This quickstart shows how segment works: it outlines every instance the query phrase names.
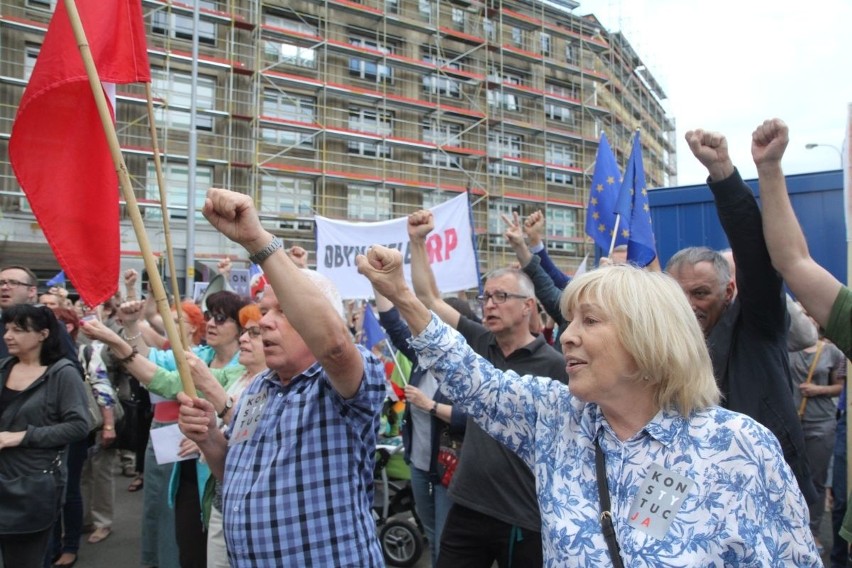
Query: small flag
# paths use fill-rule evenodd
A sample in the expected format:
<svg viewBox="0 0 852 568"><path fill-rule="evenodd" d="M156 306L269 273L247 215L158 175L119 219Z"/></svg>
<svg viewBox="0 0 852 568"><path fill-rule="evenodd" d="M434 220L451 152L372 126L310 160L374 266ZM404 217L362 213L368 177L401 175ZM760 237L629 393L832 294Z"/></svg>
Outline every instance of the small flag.
<svg viewBox="0 0 852 568"><path fill-rule="evenodd" d="M385 332L381 327L369 303L364 305L363 331L362 342L367 349L371 349L377 344L387 339Z"/></svg>
<svg viewBox="0 0 852 568"><path fill-rule="evenodd" d="M621 176L614 156L605 134L602 132L597 153L592 183L589 193L586 222L586 233L595 241L596 245L605 251L609 250L615 225L615 215L614 211L618 188L621 182ZM627 239L620 235L616 240L616 245L627 243ZM622 218L621 227L625 227L625 220Z"/></svg>
<svg viewBox="0 0 852 568"><path fill-rule="evenodd" d="M60 265L87 305L99 305L112 296L119 280L119 214L117 174L64 2L58 2L30 79L20 103L12 131L8 149L11 165L38 222ZM150 81L141 0L75 0L101 82L120 84Z"/></svg>
<svg viewBox="0 0 852 568"><path fill-rule="evenodd" d="M66 279L64 271L60 271L52 278L46 282L46 286L55 286L63 284L66 282Z"/></svg>
<svg viewBox="0 0 852 568"><path fill-rule="evenodd" d="M587 254L582 261L576 270L574 274L573 278L576 278L587 272L588 268L587 269L589 255Z"/></svg>
<svg viewBox="0 0 852 568"><path fill-rule="evenodd" d="M640 267L644 267L651 263L656 257L656 250L651 218L641 147L639 130L635 135L628 164L626 168L616 208L618 213L622 215L622 225L626 218L628 222L628 242L627 261Z"/></svg>

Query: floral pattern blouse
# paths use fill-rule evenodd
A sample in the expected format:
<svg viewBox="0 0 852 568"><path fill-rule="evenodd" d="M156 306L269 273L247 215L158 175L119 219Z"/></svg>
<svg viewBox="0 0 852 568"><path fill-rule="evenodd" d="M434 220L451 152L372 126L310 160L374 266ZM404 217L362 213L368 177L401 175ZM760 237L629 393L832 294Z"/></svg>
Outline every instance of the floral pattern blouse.
<svg viewBox="0 0 852 568"><path fill-rule="evenodd" d="M624 443L617 438L597 405L574 398L568 387L551 379L499 371L471 350L460 335L434 317L425 330L411 341L422 366L431 370L442 383L441 390L480 424L486 431L525 460L535 474L542 519L542 534L545 564L551 567L611 565L599 518L600 510L595 469L595 438L605 454L607 480L617 538L625 566L822 566L808 524L808 508L775 438L766 428L747 416L716 407L696 412L687 418L672 410L662 410L640 431ZM662 471L684 481L685 492L676 504L649 514L647 492ZM659 482L653 495L671 505L676 499ZM665 533L653 537L650 526Z"/></svg>

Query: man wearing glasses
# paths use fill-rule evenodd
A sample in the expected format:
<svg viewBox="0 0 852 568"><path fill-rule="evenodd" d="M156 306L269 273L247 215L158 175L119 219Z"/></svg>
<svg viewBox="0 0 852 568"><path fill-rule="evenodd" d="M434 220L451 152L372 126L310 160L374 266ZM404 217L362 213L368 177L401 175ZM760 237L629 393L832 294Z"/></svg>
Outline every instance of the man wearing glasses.
<svg viewBox="0 0 852 568"><path fill-rule="evenodd" d="M37 278L31 270L25 267L16 265L11 265L0 269L0 310L19 304L30 304L35 303L37 296Z"/></svg>
<svg viewBox="0 0 852 568"><path fill-rule="evenodd" d="M437 567L487 566L496 560L500 566L542 566L540 519L532 471L518 457L492 438L469 418L466 428L464 450L448 493L453 501L441 538ZM541 336L535 337L529 331L530 316L536 308L533 284L528 276L517 270L508 268L496 270L488 275L482 296L483 324L478 324L464 317L442 299L429 264L425 238L435 226L431 211L424 210L410 215L408 222L411 256L411 273L415 291L420 299L445 322L459 331L474 350L501 370L512 370L522 374L534 373L567 382L564 360Z"/></svg>

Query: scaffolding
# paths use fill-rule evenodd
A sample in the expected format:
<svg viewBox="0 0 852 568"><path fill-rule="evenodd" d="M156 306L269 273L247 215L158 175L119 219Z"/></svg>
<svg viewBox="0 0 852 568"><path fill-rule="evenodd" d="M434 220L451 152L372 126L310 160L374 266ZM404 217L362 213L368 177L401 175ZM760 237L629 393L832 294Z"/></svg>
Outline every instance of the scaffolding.
<svg viewBox="0 0 852 568"><path fill-rule="evenodd" d="M482 271L507 264L514 259L502 236L501 213L544 211L547 221L547 244L558 264L569 273L592 248L584 233L585 206L600 132L605 130L617 149L626 151L630 131L641 125L649 185L664 185L675 174L674 124L661 108L662 91L621 34L607 34L594 17L578 17L573 0L200 0L198 108L198 199L207 185L225 186L252 195L267 227L292 242L314 250L314 215L368 221L397 217L438 204L462 192L470 192ZM185 183L187 155L192 1L143 0L161 147L170 193L170 214L178 224L187 214ZM0 0L0 147L8 140L15 109L56 0ZM153 222L159 214L143 87L120 86L117 115L118 133L137 194ZM0 201L4 214L28 214L7 162L0 161Z"/></svg>

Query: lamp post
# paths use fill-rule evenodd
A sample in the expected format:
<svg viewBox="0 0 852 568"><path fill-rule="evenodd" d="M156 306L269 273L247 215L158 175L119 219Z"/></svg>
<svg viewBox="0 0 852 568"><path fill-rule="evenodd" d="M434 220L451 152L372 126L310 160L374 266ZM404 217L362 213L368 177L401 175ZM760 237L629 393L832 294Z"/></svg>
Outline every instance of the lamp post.
<svg viewBox="0 0 852 568"><path fill-rule="evenodd" d="M827 147L832 149L837 153L840 160L840 168L842 169L843 165L842 164L842 153L840 149L836 146L830 144L818 143L806 143L805 148L809 150L819 147Z"/></svg>

